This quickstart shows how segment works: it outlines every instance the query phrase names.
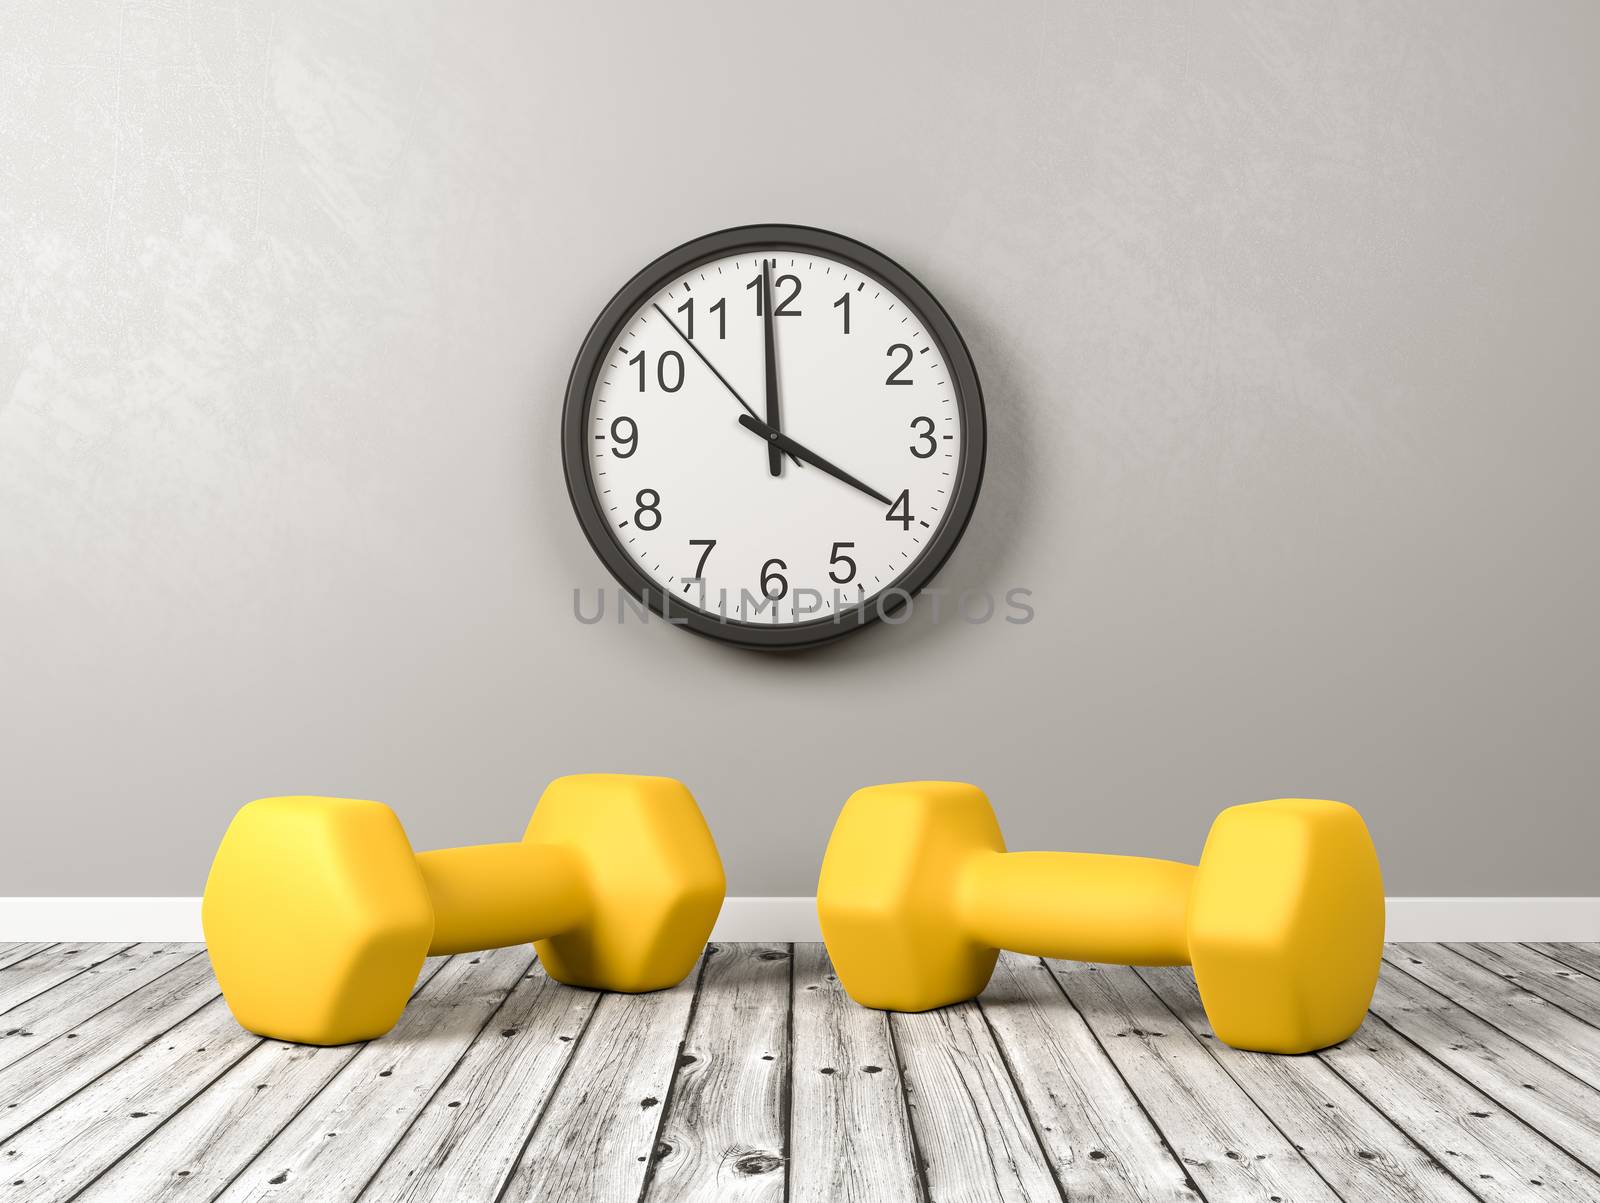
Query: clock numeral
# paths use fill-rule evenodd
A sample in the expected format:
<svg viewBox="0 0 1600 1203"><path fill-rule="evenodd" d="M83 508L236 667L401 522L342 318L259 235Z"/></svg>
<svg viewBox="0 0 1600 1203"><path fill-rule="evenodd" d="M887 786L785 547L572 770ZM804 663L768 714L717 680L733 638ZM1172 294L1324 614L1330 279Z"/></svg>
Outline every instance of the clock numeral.
<svg viewBox="0 0 1600 1203"><path fill-rule="evenodd" d="M789 587L787 579L779 572L773 569L787 569L787 564L781 559L774 558L767 560L762 569L761 586L763 595L769 600L778 601L787 595ZM773 591L775 586L777 591Z"/></svg>
<svg viewBox="0 0 1600 1203"><path fill-rule="evenodd" d="M660 355L657 364L656 376L658 384L663 391L673 394L683 386L685 370L683 358L677 351L669 350ZM646 352L642 351L627 361L631 365L637 366L639 375L639 392L645 392L647 385L647 359ZM673 380L669 384L669 374Z"/></svg>
<svg viewBox="0 0 1600 1203"><path fill-rule="evenodd" d="M852 549L856 546L854 542L833 542L829 563L830 567L829 578L837 584L847 584L854 579L857 571L857 565L854 559L841 553L843 549ZM833 565L845 565L844 576L838 576L833 570Z"/></svg>
<svg viewBox="0 0 1600 1203"><path fill-rule="evenodd" d="M634 523L642 531L653 531L661 525L662 517L660 510L661 499L658 491L648 488L639 489L636 498L637 507L634 517Z"/></svg>
<svg viewBox="0 0 1600 1203"><path fill-rule="evenodd" d="M778 302L774 310L774 317L791 316L801 316L802 310L788 308L798 298L802 287L801 282L796 276L787 274L777 278L774 282L774 289L781 289L786 282L793 284L793 288L787 297Z"/></svg>
<svg viewBox="0 0 1600 1203"><path fill-rule="evenodd" d="M691 297L677 308L677 312L685 316L686 337L692 342L695 338L695 298ZM709 307L709 312L716 315L718 320L718 339L726 340L726 299L720 299Z"/></svg>
<svg viewBox="0 0 1600 1203"><path fill-rule="evenodd" d="M693 579L703 579L706 563L717 542L715 539L692 539L688 541L691 547L703 547L704 549L699 559Z"/></svg>
<svg viewBox="0 0 1600 1203"><path fill-rule="evenodd" d="M903 490L894 501L885 517L886 521L900 522L903 530L908 530L911 524L915 519L909 508L909 490Z"/></svg>
<svg viewBox="0 0 1600 1203"><path fill-rule="evenodd" d="M621 416L611 422L610 434L613 441L618 445L611 449L613 455L619 458L629 458L637 451L638 441L638 432L636 423L631 417ZM626 450L620 449L626 444Z"/></svg>
<svg viewBox="0 0 1600 1203"><path fill-rule="evenodd" d="M910 425L911 429L918 432L918 443L911 445L909 449L913 456L920 459L926 459L931 457L937 449L937 441L934 436L935 422L931 417L921 416L913 419ZM925 440L927 450L918 449ZM926 429L921 429L922 424L926 424Z"/></svg>
<svg viewBox="0 0 1600 1203"><path fill-rule="evenodd" d="M802 284L798 277L791 274L778 276L773 282L773 289L775 293L787 283L793 286L791 291L775 305L773 312L774 317L790 316L802 316L801 309L789 308L801 292ZM762 276L758 275L746 284L747 290L754 290L755 296L756 316L763 316L763 299Z"/></svg>
<svg viewBox="0 0 1600 1203"><path fill-rule="evenodd" d="M903 374L910 365L913 358L913 351L907 344L897 343L890 346L885 355L892 359L899 353L903 353L903 360L891 371L886 380L886 385L910 385L914 382L908 378L903 378Z"/></svg>
<svg viewBox="0 0 1600 1203"><path fill-rule="evenodd" d="M850 332L850 294L847 292L834 302L833 307L837 309L842 307L843 313L843 333L847 336Z"/></svg>

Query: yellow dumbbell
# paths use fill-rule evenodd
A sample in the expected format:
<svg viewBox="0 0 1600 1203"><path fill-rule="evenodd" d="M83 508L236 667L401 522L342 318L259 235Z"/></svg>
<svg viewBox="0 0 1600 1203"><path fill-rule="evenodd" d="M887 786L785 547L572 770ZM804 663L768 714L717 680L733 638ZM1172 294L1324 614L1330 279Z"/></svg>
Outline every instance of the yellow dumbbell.
<svg viewBox="0 0 1600 1203"><path fill-rule="evenodd" d="M1048 957L1142 965L1192 964L1202 1000L1217 1037L1239 1048L1282 1053L1304 1052L1339 1042L1361 1026L1376 982L1383 939L1384 899L1378 860L1366 827L1355 809L1334 801L1287 799L1230 807L1214 821L1198 867L1157 859L1064 852L1007 852L997 821L984 792L964 783L920 782L864 788L849 798L835 826L822 866L817 899L822 931L840 982L855 1001L884 1010L921 1011L970 998L983 991L1001 949Z"/></svg>
<svg viewBox="0 0 1600 1203"><path fill-rule="evenodd" d="M279 797L252 802L239 811L222 840L207 883L202 910L207 948L227 1003L241 1025L261 1035L308 1044L337 1044L375 1037L393 1027L408 999L426 956L534 942L549 976L570 984L628 992L665 988L683 979L701 953L724 899L725 880L713 839L690 793L681 783L667 778L596 774L559 778L546 789L520 842L414 853L395 814L379 802L317 797Z"/></svg>

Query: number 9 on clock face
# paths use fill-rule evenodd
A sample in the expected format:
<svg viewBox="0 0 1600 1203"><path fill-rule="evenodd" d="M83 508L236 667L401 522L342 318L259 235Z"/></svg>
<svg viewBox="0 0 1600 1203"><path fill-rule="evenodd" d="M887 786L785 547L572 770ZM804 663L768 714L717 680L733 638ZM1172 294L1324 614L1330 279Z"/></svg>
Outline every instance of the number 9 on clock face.
<svg viewBox="0 0 1600 1203"><path fill-rule="evenodd" d="M952 321L925 288L891 260L852 239L807 227L751 225L686 243L645 268L608 304L586 339L569 383L563 418L563 453L569 494L589 542L617 580L658 614L701 634L755 648L797 648L824 642L896 613L936 573L960 540L978 495L986 449L983 406L974 365Z"/></svg>

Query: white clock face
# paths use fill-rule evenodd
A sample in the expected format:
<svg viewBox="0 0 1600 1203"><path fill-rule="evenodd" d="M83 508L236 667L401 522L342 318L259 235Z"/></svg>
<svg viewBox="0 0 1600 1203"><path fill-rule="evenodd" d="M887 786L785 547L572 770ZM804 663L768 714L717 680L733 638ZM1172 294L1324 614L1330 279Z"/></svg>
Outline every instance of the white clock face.
<svg viewBox="0 0 1600 1203"><path fill-rule="evenodd" d="M562 444L568 491L589 542L614 577L658 614L701 634L755 648L792 648L819 644L893 614L936 573L962 536L978 495L986 444L978 378L959 334L933 296L898 265L860 242L810 227L767 225L725 230L687 243L645 267L604 309L581 348L567 389Z"/></svg>
<svg viewBox="0 0 1600 1203"><path fill-rule="evenodd" d="M875 604L926 552L951 514L963 449L963 419L945 352L904 297L855 266L805 250L757 249L697 264L665 283L632 311L612 338L587 395L588 475L602 517L615 543L657 591L720 621L776 625L814 622ZM767 295L776 413L769 409Z"/></svg>

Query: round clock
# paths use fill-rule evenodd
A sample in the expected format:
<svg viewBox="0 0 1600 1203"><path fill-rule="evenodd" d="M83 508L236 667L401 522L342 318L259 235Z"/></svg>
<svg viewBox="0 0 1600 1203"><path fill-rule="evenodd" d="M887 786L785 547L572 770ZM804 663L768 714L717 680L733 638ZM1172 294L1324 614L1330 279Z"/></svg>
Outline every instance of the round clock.
<svg viewBox="0 0 1600 1203"><path fill-rule="evenodd" d="M659 615L701 634L751 648L786 649L817 645L897 613L932 578L958 544L978 496L985 458L985 422L979 382L969 354L948 314L919 282L889 258L847 237L799 225L755 225L710 234L666 253L629 281L599 315L574 364L563 413L563 454L568 490L586 536L615 579Z"/></svg>

